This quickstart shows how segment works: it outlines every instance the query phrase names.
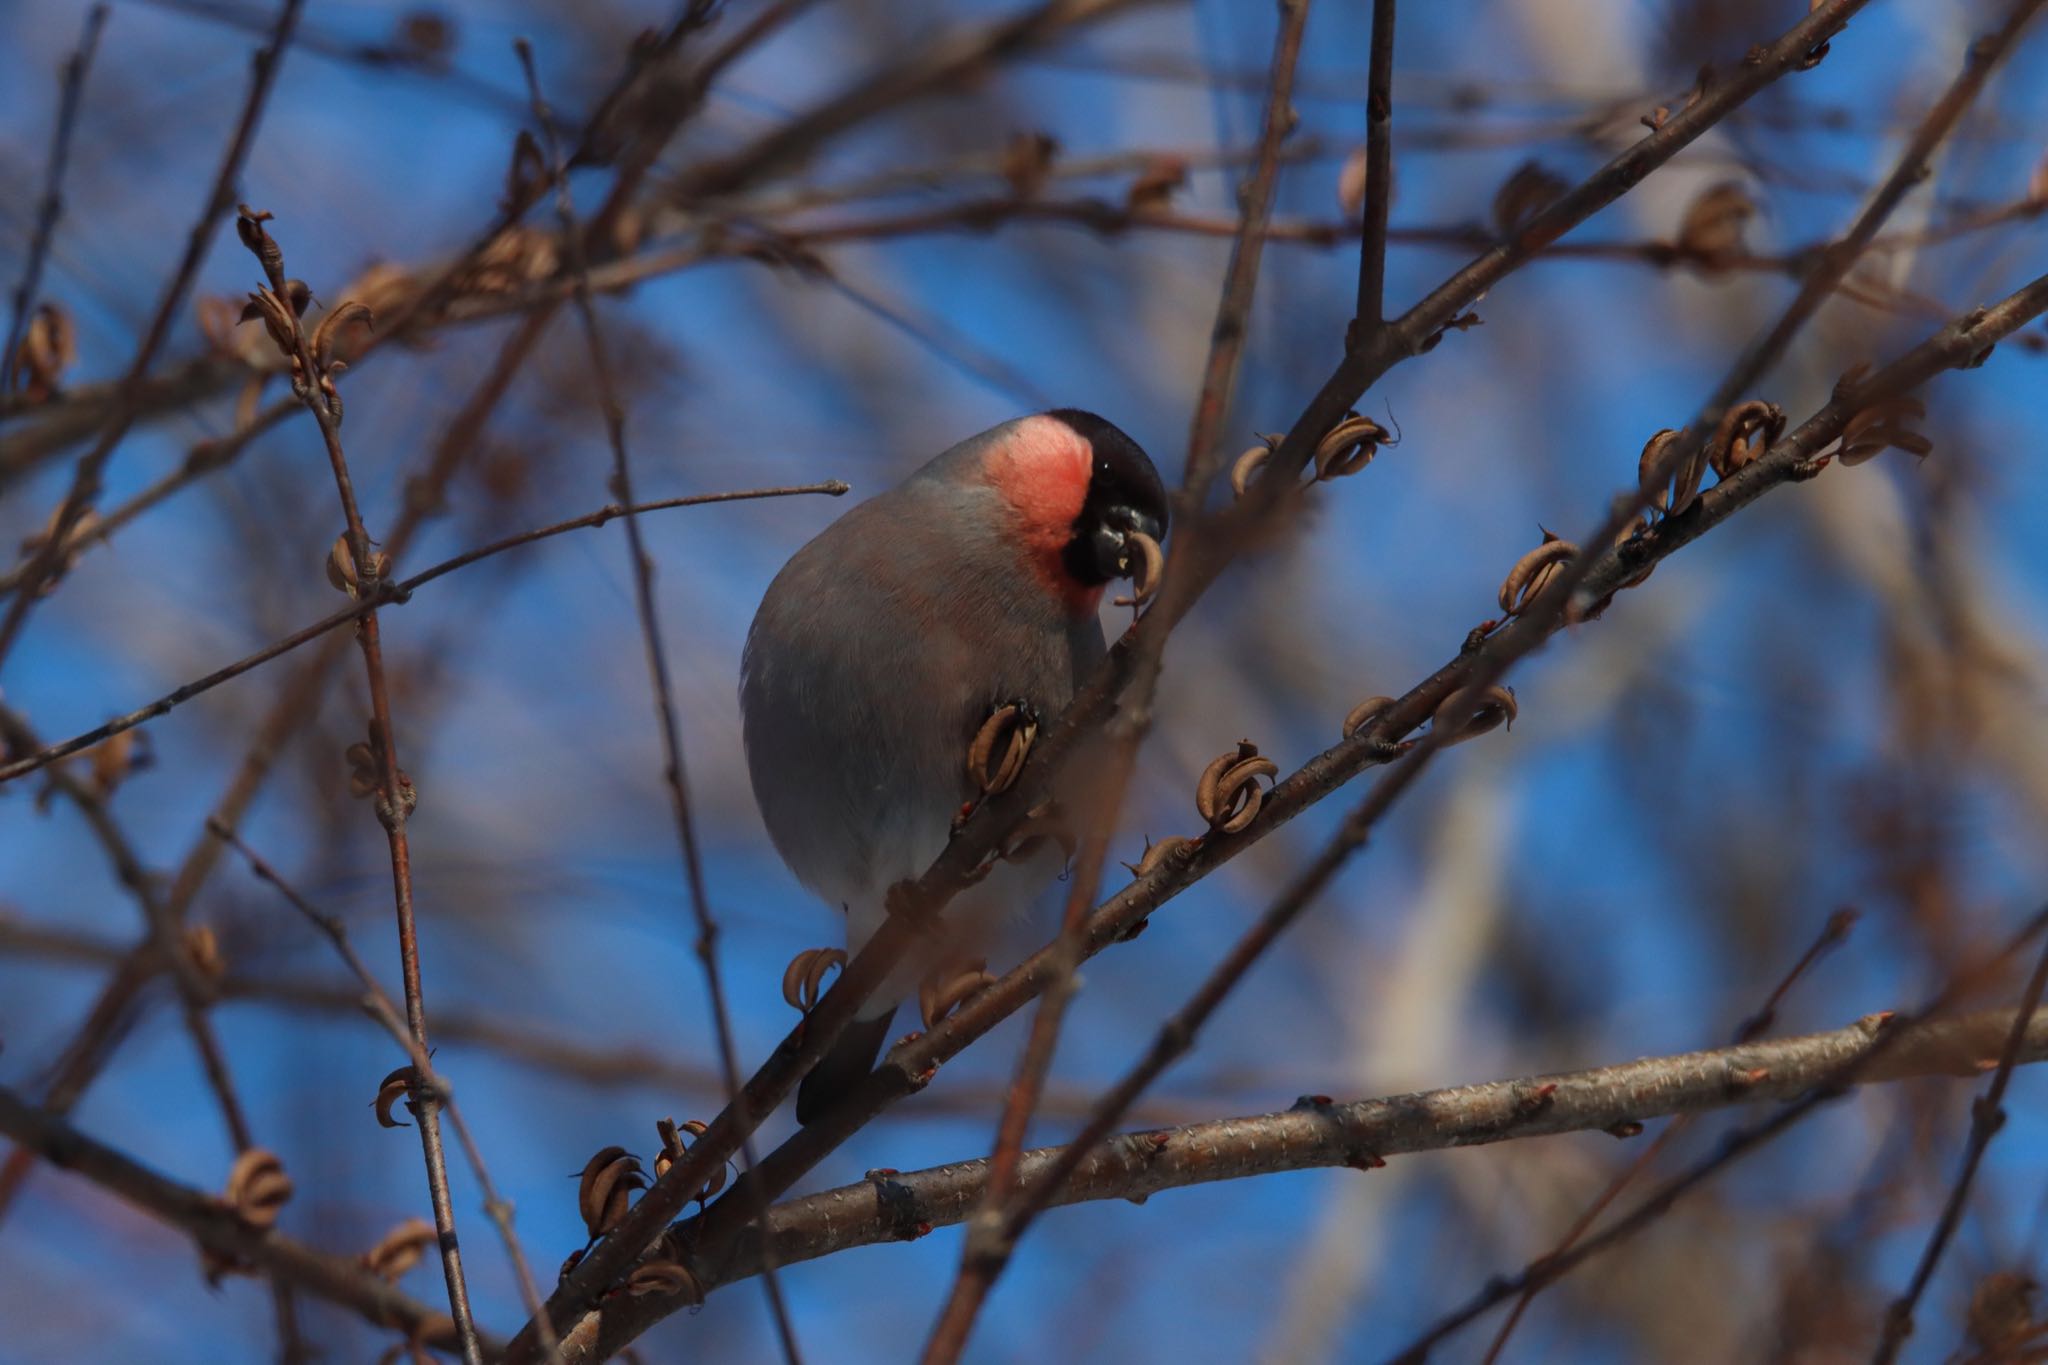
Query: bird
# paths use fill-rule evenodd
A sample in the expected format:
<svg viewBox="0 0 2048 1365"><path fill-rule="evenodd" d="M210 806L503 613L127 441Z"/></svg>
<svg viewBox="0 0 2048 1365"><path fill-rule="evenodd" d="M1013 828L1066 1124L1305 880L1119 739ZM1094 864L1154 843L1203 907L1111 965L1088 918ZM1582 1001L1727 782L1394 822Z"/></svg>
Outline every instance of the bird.
<svg viewBox="0 0 2048 1365"><path fill-rule="evenodd" d="M1143 448L1116 426L1090 411L1062 408L1016 418L958 442L891 488L854 507L798 550L772 579L748 631L741 662L742 735L752 789L770 840L791 872L813 894L844 913L848 953L856 953L886 920L889 888L923 874L948 843L957 816L980 795L965 761L974 737L996 708L1011 704L1046 722L1057 716L1106 653L1098 609L1108 583L1141 572L1141 535L1162 541L1170 518L1161 479ZM1028 911L1065 862L1048 840L1036 856L1001 864L949 906L940 940L902 962L799 1085L796 1113L808 1125L871 1072L899 1003L923 975Z"/></svg>

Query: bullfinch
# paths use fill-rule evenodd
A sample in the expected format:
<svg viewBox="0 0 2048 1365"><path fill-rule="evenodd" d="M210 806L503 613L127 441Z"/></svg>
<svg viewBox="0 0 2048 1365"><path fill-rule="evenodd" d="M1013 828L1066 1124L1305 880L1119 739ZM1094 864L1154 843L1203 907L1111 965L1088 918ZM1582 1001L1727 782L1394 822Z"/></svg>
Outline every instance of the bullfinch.
<svg viewBox="0 0 2048 1365"><path fill-rule="evenodd" d="M979 794L965 760L974 737L996 708L1013 704L1049 722L1106 653L1098 612L1105 585L1137 570L1133 532L1161 540L1168 518L1165 492L1151 460L1126 433L1089 411L1059 409L1006 422L954 445L890 489L857 506L796 552L774 578L753 620L743 654L741 692L744 740L753 793L778 854L808 889L845 913L848 950L856 953L886 919L885 897L892 885L921 875L946 846L956 815ZM800 1085L796 1115L808 1124L871 1071L897 1006L943 950L928 943L924 959L904 961ZM998 866L952 902L942 938L957 946L1027 909L1062 866L1056 852Z"/></svg>

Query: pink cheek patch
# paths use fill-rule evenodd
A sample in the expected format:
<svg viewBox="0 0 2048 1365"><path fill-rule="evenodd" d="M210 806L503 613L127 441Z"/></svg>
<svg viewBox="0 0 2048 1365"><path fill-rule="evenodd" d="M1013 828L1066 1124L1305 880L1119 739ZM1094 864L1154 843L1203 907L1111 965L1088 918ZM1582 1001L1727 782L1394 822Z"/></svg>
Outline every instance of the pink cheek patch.
<svg viewBox="0 0 2048 1365"><path fill-rule="evenodd" d="M1063 422L1051 417L1035 416L1020 422L1003 445L990 453L988 478L1017 514L1020 537L1031 567L1042 582L1077 611L1093 610L1102 590L1077 583L1067 572L1061 557L1088 492L1093 453L1088 443Z"/></svg>

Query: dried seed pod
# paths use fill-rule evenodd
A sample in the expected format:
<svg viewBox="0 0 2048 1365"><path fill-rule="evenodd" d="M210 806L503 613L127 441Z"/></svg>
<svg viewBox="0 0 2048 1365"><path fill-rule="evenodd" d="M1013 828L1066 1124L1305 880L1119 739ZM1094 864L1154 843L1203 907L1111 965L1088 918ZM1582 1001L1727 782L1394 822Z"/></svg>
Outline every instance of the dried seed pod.
<svg viewBox="0 0 2048 1365"><path fill-rule="evenodd" d="M1043 131L1019 131L1006 144L1000 163L1000 173L1018 199L1030 199L1038 193L1049 176L1060 146L1057 140Z"/></svg>
<svg viewBox="0 0 2048 1365"><path fill-rule="evenodd" d="M382 1128L411 1126L404 1121L394 1117L393 1108L399 1100L404 1099L410 1112L414 1107L413 1095L416 1079L415 1068L408 1064L391 1071L379 1084L377 1095L373 1105L377 1121Z"/></svg>
<svg viewBox="0 0 2048 1365"><path fill-rule="evenodd" d="M2029 1274L2004 1269L1987 1274L1973 1290L1965 1317L1966 1329L1970 1342L1984 1352L1997 1354L2000 1359L2036 1326L2034 1300L2040 1286Z"/></svg>
<svg viewBox="0 0 2048 1365"><path fill-rule="evenodd" d="M1318 445L1313 458L1316 481L1323 481L1355 474L1371 462L1381 444L1389 443L1390 433L1370 419L1351 413L1330 430Z"/></svg>
<svg viewBox="0 0 2048 1365"><path fill-rule="evenodd" d="M1348 741L1378 719L1395 704L1396 698L1383 695L1375 695L1360 702L1346 715L1342 727L1342 737Z"/></svg>
<svg viewBox="0 0 2048 1365"><path fill-rule="evenodd" d="M656 1260L642 1263L633 1270L626 1282L625 1293L634 1298L652 1295L682 1296L691 1305L703 1303L704 1293L699 1283L686 1267L676 1261Z"/></svg>
<svg viewBox="0 0 2048 1365"><path fill-rule="evenodd" d="M360 581L349 532L345 530L335 539L325 562L325 572L330 585L352 597L359 596ZM389 556L373 549L373 574L380 580L388 574L390 566Z"/></svg>
<svg viewBox="0 0 2048 1365"><path fill-rule="evenodd" d="M69 312L54 302L45 301L37 305L24 330L12 361L15 381L30 403L45 402L59 391L61 376L77 359L76 329Z"/></svg>
<svg viewBox="0 0 2048 1365"><path fill-rule="evenodd" d="M848 959L845 950L827 947L803 950L794 956L786 969L782 982L782 995L786 1002L801 1013L807 1013L816 1005L822 994L822 983L826 973L835 968L843 969Z"/></svg>
<svg viewBox="0 0 2048 1365"><path fill-rule="evenodd" d="M1196 841L1180 836L1168 836L1156 842L1148 840L1145 851L1137 863L1124 863L1125 867L1137 878L1142 878L1150 874L1170 858L1193 846Z"/></svg>
<svg viewBox="0 0 2048 1365"><path fill-rule="evenodd" d="M1548 170L1535 160L1528 160L1517 168L1500 187L1494 198L1492 208L1494 223L1499 235L1505 238L1515 236L1546 208L1569 189L1569 184L1560 176Z"/></svg>
<svg viewBox="0 0 2048 1365"><path fill-rule="evenodd" d="M663 1150L656 1157L654 1167L656 1178L660 1178L688 1152L688 1146L682 1135L687 1134L691 1140L701 1138L709 1126L705 1121L694 1119L677 1124L671 1119L657 1120L656 1126L663 1143ZM723 1189L736 1169L729 1160L720 1165L690 1198L705 1204Z"/></svg>
<svg viewBox="0 0 2048 1365"><path fill-rule="evenodd" d="M645 1175L638 1158L613 1144L598 1151L581 1171L579 1179L578 1208L590 1238L595 1239L610 1231L627 1213L633 1193L647 1187Z"/></svg>
<svg viewBox="0 0 2048 1365"><path fill-rule="evenodd" d="M366 329L374 329L375 321L370 308L359 302L351 300L341 304L327 313L315 329L310 346L315 365L323 371L340 363L333 357L333 349L344 328L359 322Z"/></svg>
<svg viewBox="0 0 2048 1365"><path fill-rule="evenodd" d="M282 275L283 261L281 249L262 224L275 218L270 212L253 210L245 203L238 206L237 232L244 246L257 256L266 274L274 276Z"/></svg>
<svg viewBox="0 0 2048 1365"><path fill-rule="evenodd" d="M1680 225L1677 242L1680 252L1706 268L1720 268L1748 253L1744 240L1745 223L1757 212L1756 204L1743 186L1732 181L1709 187L1696 197L1688 208Z"/></svg>
<svg viewBox="0 0 2048 1365"><path fill-rule="evenodd" d="M215 986L226 976L226 966L217 933L210 924L201 923L188 926L181 937L189 960L196 973Z"/></svg>
<svg viewBox="0 0 2048 1365"><path fill-rule="evenodd" d="M1544 529L1542 543L1522 556L1512 568L1500 587L1497 600L1502 614L1509 616L1519 615L1542 594L1565 563L1578 553L1578 547Z"/></svg>
<svg viewBox="0 0 2048 1365"><path fill-rule="evenodd" d="M1037 718L1025 707L1014 702L997 707L975 735L967 755L967 774L985 796L1009 790L1022 770L1038 731Z"/></svg>
<svg viewBox="0 0 2048 1365"><path fill-rule="evenodd" d="M919 1006L924 1028L930 1030L934 1028L970 997L994 982L995 978L987 972L985 959L974 959L950 968L938 969L927 975L919 986Z"/></svg>
<svg viewBox="0 0 2048 1365"><path fill-rule="evenodd" d="M1337 182L1336 197L1340 212L1346 220L1355 220L1363 211L1368 172L1366 147L1360 146L1349 152L1341 166Z"/></svg>
<svg viewBox="0 0 2048 1365"><path fill-rule="evenodd" d="M1866 462L1887 448L1896 447L1923 458L1932 450L1931 441L1904 424L1925 419L1926 407L1918 398L1909 395L1880 400L1856 412L1845 425L1835 456L1843 466L1850 467Z"/></svg>
<svg viewBox="0 0 2048 1365"><path fill-rule="evenodd" d="M523 128L517 134L508 165L500 207L511 216L517 209L534 203L552 183L552 174L539 143L531 131Z"/></svg>
<svg viewBox="0 0 2048 1365"><path fill-rule="evenodd" d="M1061 847L1064 861L1071 861L1078 849L1078 841L1067 823L1066 813L1057 802L1048 801L1030 810L1007 837L1006 843L995 856L1002 861L1022 862L1034 857L1049 839Z"/></svg>
<svg viewBox="0 0 2048 1365"><path fill-rule="evenodd" d="M1230 483L1236 497L1244 497L1252 479L1271 457L1275 444L1269 440L1248 449L1239 456L1232 466L1230 474Z"/></svg>
<svg viewBox="0 0 2048 1365"><path fill-rule="evenodd" d="M1126 532L1125 539L1127 553L1119 568L1130 569L1130 550L1136 550L1139 562L1133 577L1133 592L1129 595L1116 597L1112 602L1118 606L1138 606L1148 602L1156 592L1163 577L1164 567L1163 551L1155 539L1144 531L1133 530Z"/></svg>
<svg viewBox="0 0 2048 1365"><path fill-rule="evenodd" d="M427 1248L437 1243L437 1232L433 1225L417 1217L410 1217L396 1226L377 1244L359 1258L364 1268L374 1275L394 1284L420 1263Z"/></svg>
<svg viewBox="0 0 2048 1365"><path fill-rule="evenodd" d="M1750 400L1730 408L1724 415L1708 448L1709 463L1718 479L1725 479L1753 460L1781 435L1786 423L1785 413L1777 405L1759 400Z"/></svg>
<svg viewBox="0 0 2048 1365"><path fill-rule="evenodd" d="M266 285L261 285L249 295L240 315L240 322L260 320L278 353L296 373L297 315L288 303Z"/></svg>
<svg viewBox="0 0 2048 1365"><path fill-rule="evenodd" d="M231 1169L223 1200L245 1224L260 1230L266 1230L274 1226L283 1207L293 1194L293 1183L285 1171L280 1158L268 1150L252 1147L240 1153Z"/></svg>
<svg viewBox="0 0 2048 1365"><path fill-rule="evenodd" d="M154 761L153 744L148 730L128 730L115 735L86 751L91 771L91 785L102 799L110 796L129 777L152 766Z"/></svg>
<svg viewBox="0 0 2048 1365"><path fill-rule="evenodd" d="M1126 207L1133 212L1159 211L1169 207L1173 194L1185 185L1188 177L1188 166L1183 158L1160 154L1149 159L1127 192Z"/></svg>
<svg viewBox="0 0 2048 1365"><path fill-rule="evenodd" d="M1449 737L1447 744L1461 743L1489 732L1504 725L1511 726L1518 715L1518 704L1511 688L1496 684L1488 688L1476 707L1458 730ZM1452 708L1462 694L1462 690L1446 698L1435 713L1434 724L1440 727L1451 723Z"/></svg>
<svg viewBox="0 0 2048 1365"><path fill-rule="evenodd" d="M513 292L554 275L559 263L558 248L551 234L529 226L515 224L503 230L475 254L463 272L458 293L500 295Z"/></svg>
<svg viewBox="0 0 2048 1365"><path fill-rule="evenodd" d="M1279 769L1271 760L1259 756L1257 747L1248 740L1242 740L1235 751L1219 756L1206 767L1198 784L1196 802L1198 812L1214 833L1235 834L1247 827L1258 814L1265 798L1258 779L1276 777Z"/></svg>
<svg viewBox="0 0 2048 1365"><path fill-rule="evenodd" d="M1676 492L1672 487L1674 475L1681 472L1666 468L1667 454L1683 433L1674 429L1664 429L1654 434L1645 445L1639 458L1639 485L1653 508L1668 515L1676 515L1684 511L1696 495L1704 469L1704 460L1695 455L1678 479Z"/></svg>

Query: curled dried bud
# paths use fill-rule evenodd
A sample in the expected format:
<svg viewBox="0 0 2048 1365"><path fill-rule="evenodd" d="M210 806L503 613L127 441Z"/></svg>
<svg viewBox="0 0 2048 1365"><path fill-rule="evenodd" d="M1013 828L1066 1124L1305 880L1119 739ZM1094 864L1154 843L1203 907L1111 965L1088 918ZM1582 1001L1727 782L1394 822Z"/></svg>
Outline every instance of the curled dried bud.
<svg viewBox="0 0 2048 1365"><path fill-rule="evenodd" d="M182 937L187 956L193 968L210 983L217 984L226 976L226 965L217 934L212 925L201 923L187 927Z"/></svg>
<svg viewBox="0 0 2048 1365"><path fill-rule="evenodd" d="M1676 244L1681 253L1708 269L1720 268L1748 254L1744 239L1745 224L1757 211L1755 202L1743 186L1732 181L1709 187L1695 198L1682 219Z"/></svg>
<svg viewBox="0 0 2048 1365"><path fill-rule="evenodd" d="M1198 812L1214 833L1233 834L1242 831L1257 817L1265 796L1258 779L1278 776L1277 764L1259 755L1257 747L1248 740L1242 740L1235 751L1219 756L1206 767L1198 784L1196 802Z"/></svg>
<svg viewBox="0 0 2048 1365"><path fill-rule="evenodd" d="M924 1029L933 1029L963 1003L996 980L986 969L986 959L975 959L952 967L935 970L926 976L919 988L919 1006Z"/></svg>
<svg viewBox="0 0 2048 1365"><path fill-rule="evenodd" d="M1137 878L1142 878L1150 874L1172 857L1194 846L1196 841L1179 836L1168 836L1158 841L1148 841L1145 851L1137 863L1123 864Z"/></svg>
<svg viewBox="0 0 2048 1365"><path fill-rule="evenodd" d="M782 995L786 1002L801 1013L807 1013L816 1005L822 994L822 983L826 973L835 968L843 969L847 961L846 951L835 948L814 948L802 951L794 956L786 969L782 982Z"/></svg>
<svg viewBox="0 0 2048 1365"><path fill-rule="evenodd" d="M1231 468L1230 481L1234 494L1240 498L1244 496L1252 479L1271 457L1275 445L1270 441L1266 441L1247 450L1236 459Z"/></svg>
<svg viewBox="0 0 2048 1365"><path fill-rule="evenodd" d="M1360 702L1345 717L1342 727L1343 738L1347 740L1354 738L1364 729L1376 721L1395 704L1396 698L1383 695L1375 695Z"/></svg>
<svg viewBox="0 0 2048 1365"><path fill-rule="evenodd" d="M1447 739L1446 744L1461 743L1506 725L1510 727L1518 715L1518 705L1512 689L1501 685L1495 685L1488 688L1476 707L1469 711L1469 718ZM1436 713L1434 723L1440 727L1451 723L1453 708L1460 700L1462 691L1446 698Z"/></svg>
<svg viewBox="0 0 2048 1365"><path fill-rule="evenodd" d="M1845 424L1836 456L1845 468L1864 463L1888 448L1895 447L1919 457L1927 455L1932 449L1931 442L1923 435L1910 429L1906 423L1925 419L1925 404L1914 396L1901 396L1878 401L1858 411Z"/></svg>
<svg viewBox="0 0 2048 1365"><path fill-rule="evenodd" d="M331 586L353 598L358 596L361 584L349 533L345 530L334 540L325 563L326 576ZM373 551L373 576L382 580L388 573L390 565L389 557L380 551Z"/></svg>
<svg viewBox="0 0 2048 1365"><path fill-rule="evenodd" d="M374 328L374 317L369 307L363 303L351 300L341 304L327 313L315 329L310 345L315 365L323 371L341 363L333 354L334 347L344 328L357 322L366 328Z"/></svg>
<svg viewBox="0 0 2048 1365"><path fill-rule="evenodd" d="M1119 568L1130 569L1129 550L1137 551L1139 563L1133 575L1133 590L1131 594L1116 597L1113 601L1116 606L1139 606L1149 601L1156 592L1163 578L1164 566L1164 554L1157 541L1144 531L1132 530L1125 534L1126 555Z"/></svg>
<svg viewBox="0 0 2048 1365"><path fill-rule="evenodd" d="M701 1304L705 1297L699 1283L686 1267L675 1261L657 1260L645 1262L635 1268L626 1281L625 1292L635 1298L649 1295L682 1296L690 1304Z"/></svg>
<svg viewBox="0 0 2048 1365"><path fill-rule="evenodd" d="M692 1119L678 1124L672 1119L663 1118L655 1122L663 1145L654 1162L654 1174L659 1180L688 1153L689 1145L682 1136L687 1133L692 1141L703 1136L709 1125L702 1120ZM734 1168L729 1161L722 1164L691 1197L702 1203L707 1202L722 1190Z"/></svg>
<svg viewBox="0 0 2048 1365"><path fill-rule="evenodd" d="M1018 199L1028 199L1035 196L1048 178L1060 145L1056 139L1041 131L1021 131L1011 137L1001 157L1000 173Z"/></svg>
<svg viewBox="0 0 2048 1365"><path fill-rule="evenodd" d="M1367 467L1381 444L1392 444L1390 433L1370 419L1351 413L1330 430L1318 445L1313 458L1316 480L1321 481L1352 475Z"/></svg>
<svg viewBox="0 0 2048 1365"><path fill-rule="evenodd" d="M90 764L92 787L102 799L108 797L129 777L152 766L154 759L152 743L147 730L127 730L113 736L87 751L86 756Z"/></svg>
<svg viewBox="0 0 2048 1365"><path fill-rule="evenodd" d="M1517 616L1542 594L1565 563L1578 553L1578 547L1545 530L1543 542L1520 558L1503 581L1497 598L1500 611L1507 616Z"/></svg>
<svg viewBox="0 0 2048 1365"><path fill-rule="evenodd" d="M1724 415L1708 448L1709 463L1718 478L1726 479L1753 460L1781 435L1786 424L1786 415L1779 406L1759 400L1750 400L1730 408Z"/></svg>
<svg viewBox="0 0 2048 1365"><path fill-rule="evenodd" d="M390 1072L380 1083L373 1107L379 1127L390 1128L409 1126L405 1121L395 1118L392 1111L395 1104L401 1099L405 1100L409 1112L414 1108L413 1094L416 1078L414 1066L404 1065Z"/></svg>
<svg viewBox="0 0 2048 1365"><path fill-rule="evenodd" d="M1494 223L1500 236L1507 238L1515 236L1546 208L1569 189L1568 181L1531 159L1525 162L1512 173L1496 192L1492 207Z"/></svg>
<svg viewBox="0 0 2048 1365"><path fill-rule="evenodd" d="M1983 1351L2003 1354L2036 1326L2034 1299L2040 1286L2031 1276L2022 1272L2006 1270L1987 1274L1973 1290L1966 1314L1966 1326L1970 1342Z"/></svg>
<svg viewBox="0 0 2048 1365"><path fill-rule="evenodd" d="M1367 149L1360 145L1348 153L1339 171L1336 193L1337 201L1341 213L1347 220L1356 219L1363 211L1368 174Z"/></svg>
<svg viewBox="0 0 2048 1365"><path fill-rule="evenodd" d="M223 1200L245 1224L260 1230L266 1230L274 1226L284 1206L293 1193L293 1183L285 1171L280 1158L268 1150L252 1147L241 1153L231 1169Z"/></svg>
<svg viewBox="0 0 2048 1365"><path fill-rule="evenodd" d="M1160 155L1151 158L1127 191L1126 207L1134 212L1162 210L1169 206L1174 193L1186 184L1188 168L1184 158L1168 155Z"/></svg>
<svg viewBox="0 0 2048 1365"><path fill-rule="evenodd" d="M76 329L69 312L53 302L39 303L28 322L12 360L15 382L30 403L42 403L59 392L61 376L77 359Z"/></svg>
<svg viewBox="0 0 2048 1365"><path fill-rule="evenodd" d="M515 224L504 229L474 255L462 273L459 288L462 293L493 295L510 293L553 276L559 263L557 245L551 235L533 227Z"/></svg>
<svg viewBox="0 0 2048 1365"><path fill-rule="evenodd" d="M237 232L244 246L257 256L267 275L280 276L284 268L281 249L262 224L273 219L274 215L266 211L258 212L243 204L238 206Z"/></svg>
<svg viewBox="0 0 2048 1365"><path fill-rule="evenodd" d="M1639 484L1650 505L1659 511L1674 516L1686 510L1695 498L1706 467L1703 451L1688 460L1684 471L1675 471L1668 467L1668 453L1683 434L1676 429L1662 429L1645 444L1639 459Z"/></svg>
<svg viewBox="0 0 2048 1365"><path fill-rule="evenodd" d="M967 755L967 774L984 795L994 795L1008 790L1016 781L1023 768L1038 731L1037 719L1025 705L1009 703L997 707L976 733Z"/></svg>
<svg viewBox="0 0 2048 1365"><path fill-rule="evenodd" d="M517 134L507 170L500 208L509 216L516 215L520 209L535 202L552 184L552 175L539 143L532 132L522 128Z"/></svg>
<svg viewBox="0 0 2048 1365"><path fill-rule="evenodd" d="M438 1237L433 1225L417 1217L410 1217L396 1226L374 1247L360 1256L361 1264L372 1274L393 1284L420 1263L427 1248L436 1244Z"/></svg>
<svg viewBox="0 0 2048 1365"><path fill-rule="evenodd" d="M595 1239L610 1231L627 1213L633 1193L646 1188L645 1174L637 1157L616 1145L603 1148L593 1156L580 1173L578 1207L590 1238Z"/></svg>

